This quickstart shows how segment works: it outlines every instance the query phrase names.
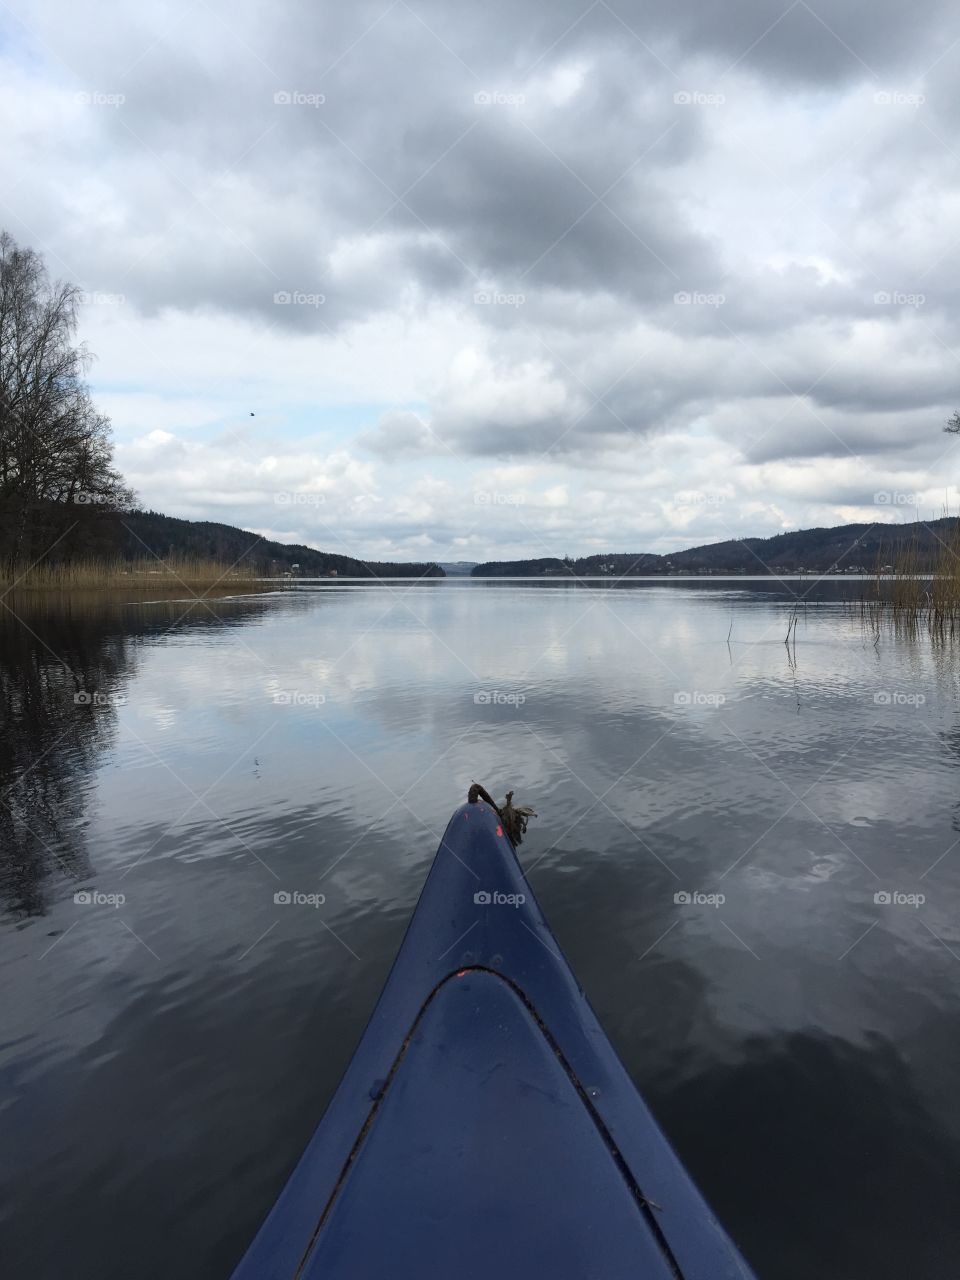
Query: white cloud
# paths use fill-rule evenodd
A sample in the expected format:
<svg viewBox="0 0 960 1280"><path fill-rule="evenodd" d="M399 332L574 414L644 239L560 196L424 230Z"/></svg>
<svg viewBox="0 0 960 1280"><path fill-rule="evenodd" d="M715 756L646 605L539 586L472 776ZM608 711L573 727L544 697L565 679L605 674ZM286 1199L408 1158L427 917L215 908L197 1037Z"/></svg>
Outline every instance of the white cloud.
<svg viewBox="0 0 960 1280"><path fill-rule="evenodd" d="M119 461L147 505L194 517L206 515L359 554L473 548L480 555L597 545L640 550L847 518L898 518L906 508L878 510L873 494L896 488L936 511L958 457L938 428L954 407L960 310L954 93L960 51L942 43L943 5L913 13L894 0L836 0L829 29L796 6L771 31L751 4L725 14L706 4L682 11L660 0L642 10L496 4L484 17L425 0L415 22L402 7L295 5L281 24L252 3L207 5L189 15L162 0L93 22L86 3L12 0L22 24L0 58L0 163L9 175L0 222L99 300L82 308L81 333L99 357L91 372L98 401L115 421ZM275 103L278 90L325 96L322 104ZM324 499L279 511L277 491ZM480 87L527 99L476 105ZM474 504L477 490L513 494L517 502Z"/></svg>

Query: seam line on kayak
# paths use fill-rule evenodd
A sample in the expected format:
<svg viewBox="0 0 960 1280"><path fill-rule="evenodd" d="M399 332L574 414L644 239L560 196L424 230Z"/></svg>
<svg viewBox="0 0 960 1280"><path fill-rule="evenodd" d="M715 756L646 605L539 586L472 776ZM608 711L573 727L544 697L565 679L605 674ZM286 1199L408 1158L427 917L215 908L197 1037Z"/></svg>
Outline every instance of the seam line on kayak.
<svg viewBox="0 0 960 1280"><path fill-rule="evenodd" d="M374 1101L337 1179L294 1274L294 1280L302 1280L303 1274L339 1193L348 1176L414 1036L428 1008L442 988L453 979L471 973L485 973L497 978L511 989L534 1020L575 1089L635 1200L639 1211L659 1247L676 1280L683 1280L683 1275L665 1234L656 1218L651 1202L644 1194L609 1130L550 1030L521 987L502 973L481 965L472 965L452 971L439 981L430 992L417 1014L397 1053L378 1096Z"/></svg>

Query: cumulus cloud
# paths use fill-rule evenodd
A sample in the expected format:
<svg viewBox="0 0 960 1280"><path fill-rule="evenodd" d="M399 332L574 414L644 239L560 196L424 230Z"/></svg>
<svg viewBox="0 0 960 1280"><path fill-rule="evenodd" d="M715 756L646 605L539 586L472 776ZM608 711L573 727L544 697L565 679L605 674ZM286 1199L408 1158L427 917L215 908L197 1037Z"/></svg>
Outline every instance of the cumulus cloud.
<svg viewBox="0 0 960 1280"><path fill-rule="evenodd" d="M904 476L925 502L948 486L955 457L938 428L954 407L959 316L955 83L959 60L945 0L910 11L899 0L714 4L501 0L473 9L424 0L317 6L301 0L275 13L250 0L191 7L175 0L117 10L106 25L88 0L10 0L0 61L0 157L9 181L0 222L88 292L82 329L99 355L94 390L117 424L121 460L147 503L186 515L209 514L329 545L332 530L360 553L553 550L662 547L676 537L701 542L752 520L755 533L872 510L872 494ZM325 496L324 512L291 506L280 522L273 495L284 488ZM490 466L536 469L516 482L488 479ZM524 501L476 504L469 495L515 491ZM675 499L706 483L714 505Z"/></svg>

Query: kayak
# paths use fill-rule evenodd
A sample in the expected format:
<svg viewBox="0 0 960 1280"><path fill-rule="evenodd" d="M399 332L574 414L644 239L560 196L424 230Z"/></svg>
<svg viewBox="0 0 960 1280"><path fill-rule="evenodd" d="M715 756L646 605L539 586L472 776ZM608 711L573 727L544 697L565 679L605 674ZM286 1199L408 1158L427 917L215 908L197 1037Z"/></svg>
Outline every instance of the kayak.
<svg viewBox="0 0 960 1280"><path fill-rule="evenodd" d="M701 1197L622 1066L542 915L519 864L502 809L474 796L450 820L391 972L354 1056L303 1156L235 1272L233 1280L482 1280L589 1280L751 1280L752 1273Z"/></svg>

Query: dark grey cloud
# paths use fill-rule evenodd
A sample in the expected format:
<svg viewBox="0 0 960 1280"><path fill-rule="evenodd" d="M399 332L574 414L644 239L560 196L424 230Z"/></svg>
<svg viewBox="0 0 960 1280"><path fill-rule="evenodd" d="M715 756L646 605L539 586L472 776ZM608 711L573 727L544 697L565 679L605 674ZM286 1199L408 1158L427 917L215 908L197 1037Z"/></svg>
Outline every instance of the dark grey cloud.
<svg viewBox="0 0 960 1280"><path fill-rule="evenodd" d="M787 399L778 404L765 404L759 409L745 409L742 418L731 425L730 435L738 444L746 461L757 464L788 460L811 460L819 458L872 459L879 463L914 469L930 468L936 470L950 450L950 440L938 430L947 419L949 400L928 408L899 411L888 409L875 413L821 409Z"/></svg>
<svg viewBox="0 0 960 1280"><path fill-rule="evenodd" d="M564 0L453 7L440 0L380 0L348 6L165 5L121 11L107 24L63 0L18 3L21 42L56 72L51 93L124 94L123 105L43 106L55 122L51 155L74 165L79 149L90 188L81 200L59 173L26 171L8 199L14 233L45 246L87 287L125 294L130 309L152 317L172 310L241 317L282 333L327 339L384 314L460 313L465 343L483 344L488 361L472 382L453 371L421 418L394 410L361 435L361 447L384 459L444 452L491 457L584 456L706 421L749 461L884 454L897 446L898 413L914 425L899 445L907 454L957 394L955 345L960 341L959 245L936 195L955 183L955 24L944 0L913 10L898 0L693 3ZM846 110L842 138L833 150L826 130ZM726 171L738 174L744 190L723 189ZM897 101L923 89L924 102Z"/></svg>

